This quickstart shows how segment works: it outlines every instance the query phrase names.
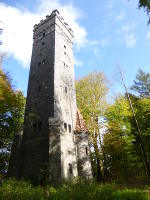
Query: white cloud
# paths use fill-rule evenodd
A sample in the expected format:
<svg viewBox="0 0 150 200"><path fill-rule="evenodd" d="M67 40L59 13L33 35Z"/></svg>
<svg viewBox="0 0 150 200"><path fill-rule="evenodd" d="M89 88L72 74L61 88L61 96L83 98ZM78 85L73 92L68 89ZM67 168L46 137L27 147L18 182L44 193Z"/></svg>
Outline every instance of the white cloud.
<svg viewBox="0 0 150 200"><path fill-rule="evenodd" d="M95 55L97 59L101 59L102 55L99 49L100 48L95 47L94 50L94 55Z"/></svg>
<svg viewBox="0 0 150 200"><path fill-rule="evenodd" d="M136 41L135 34L133 33L128 33L130 34L125 34L125 43L127 47L132 48L133 48L136 43Z"/></svg>
<svg viewBox="0 0 150 200"><path fill-rule="evenodd" d="M96 46L101 45L99 46L105 47L110 45L110 41L111 37L109 36L105 36L107 37L102 38L99 40L88 40L87 44L91 46Z"/></svg>
<svg viewBox="0 0 150 200"><path fill-rule="evenodd" d="M96 40L90 40L92 41L88 40L88 44L92 46L94 46L100 44L100 41Z"/></svg>
<svg viewBox="0 0 150 200"><path fill-rule="evenodd" d="M146 35L146 39L149 40L150 40L150 31L148 31Z"/></svg>
<svg viewBox="0 0 150 200"><path fill-rule="evenodd" d="M117 30L117 34L120 36L121 36L122 39L125 43L128 48L133 48L135 46L136 42L136 40L135 33L134 33L137 23L133 22L129 22L121 26L121 28Z"/></svg>
<svg viewBox="0 0 150 200"><path fill-rule="evenodd" d="M40 20L45 18L46 15L51 13L52 10L57 8L60 12L60 13L73 30L74 31L75 41L77 48L79 48L85 44L86 42L86 37L87 33L84 27L80 26L78 22L79 18L83 17L83 13L78 9L71 4L63 5L65 4L62 5L59 0L41 0L41 1L38 8L36 13L28 11L26 10L28 9L21 9L6 5L7 4L1 3L0 4L0 19L3 23L4 30L2 35L1 36L3 43L0 48L1 53L2 52L6 52L22 63L24 67L28 67L29 65L32 49L32 38L33 32L32 32L34 24L39 23Z"/></svg>
<svg viewBox="0 0 150 200"><path fill-rule="evenodd" d="M115 1L112 0L108 1L105 5L106 10L107 9L111 9L113 7L114 3L114 2Z"/></svg>
<svg viewBox="0 0 150 200"><path fill-rule="evenodd" d="M83 66L83 62L79 60L75 57L74 60L74 65L78 67Z"/></svg>
<svg viewBox="0 0 150 200"><path fill-rule="evenodd" d="M121 26L122 27L118 30L118 34L119 33L123 32L128 33L132 31L136 28L136 23L132 22L129 22L125 24Z"/></svg>
<svg viewBox="0 0 150 200"><path fill-rule="evenodd" d="M116 22L124 20L125 16L125 13L122 11L115 19Z"/></svg>
<svg viewBox="0 0 150 200"><path fill-rule="evenodd" d="M110 44L110 37L108 36L103 38L100 40L100 43L103 48L104 47L111 45Z"/></svg>

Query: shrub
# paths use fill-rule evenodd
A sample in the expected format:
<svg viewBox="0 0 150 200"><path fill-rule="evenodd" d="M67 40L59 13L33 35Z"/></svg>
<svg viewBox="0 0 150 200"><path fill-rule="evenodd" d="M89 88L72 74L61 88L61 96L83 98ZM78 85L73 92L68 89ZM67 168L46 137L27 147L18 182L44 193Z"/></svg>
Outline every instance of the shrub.
<svg viewBox="0 0 150 200"><path fill-rule="evenodd" d="M119 190L121 189L117 189L116 185L112 184L100 185L96 183L93 182L83 181L80 180L75 183L64 183L64 184L60 186L55 188L51 186L48 185L43 187L39 186L33 186L30 182L20 181L10 179L6 181L4 181L4 182L0 188L0 200L86 200L139 200L148 200L148 198L147 194L143 191L135 189L133 190L125 189Z"/></svg>

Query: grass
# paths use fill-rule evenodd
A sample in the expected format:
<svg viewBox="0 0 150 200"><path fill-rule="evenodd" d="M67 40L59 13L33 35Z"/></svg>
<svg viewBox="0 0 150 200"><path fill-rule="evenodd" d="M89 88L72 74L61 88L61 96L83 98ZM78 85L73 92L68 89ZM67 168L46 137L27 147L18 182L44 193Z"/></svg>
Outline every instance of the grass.
<svg viewBox="0 0 150 200"><path fill-rule="evenodd" d="M23 181L18 181L10 179L5 181L4 181L1 187L0 188L0 200L148 200L148 194L145 192L141 190L137 189L118 189L116 185L112 184L100 185L96 183L92 182L85 182L81 180L80 180L75 183L62 184L61 186L55 188L51 186L48 185L44 187L38 186L33 186L31 183Z"/></svg>

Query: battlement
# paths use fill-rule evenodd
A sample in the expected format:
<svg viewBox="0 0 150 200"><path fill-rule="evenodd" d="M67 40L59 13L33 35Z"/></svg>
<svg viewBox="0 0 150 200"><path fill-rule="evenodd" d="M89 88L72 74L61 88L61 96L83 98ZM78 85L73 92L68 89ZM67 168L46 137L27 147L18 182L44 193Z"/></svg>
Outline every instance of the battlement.
<svg viewBox="0 0 150 200"><path fill-rule="evenodd" d="M51 14L50 15L46 15L46 19L42 19L39 24L35 24L34 27L34 31L33 29L34 32L42 25L47 22L51 19L56 16L68 31L71 35L73 38L74 36L73 35L73 31L69 26L60 15L59 11L57 10L53 10Z"/></svg>

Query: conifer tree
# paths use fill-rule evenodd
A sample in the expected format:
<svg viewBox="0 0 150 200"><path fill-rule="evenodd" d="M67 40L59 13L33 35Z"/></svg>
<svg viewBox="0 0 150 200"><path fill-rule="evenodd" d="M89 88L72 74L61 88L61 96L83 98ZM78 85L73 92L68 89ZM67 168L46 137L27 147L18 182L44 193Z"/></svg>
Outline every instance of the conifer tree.
<svg viewBox="0 0 150 200"><path fill-rule="evenodd" d="M134 80L134 84L132 85L131 90L135 91L140 97L144 97L145 98L150 97L150 73L147 73L143 71L140 69L139 69L137 74L136 76L136 80Z"/></svg>

